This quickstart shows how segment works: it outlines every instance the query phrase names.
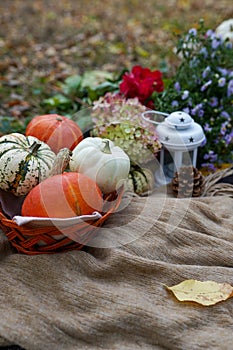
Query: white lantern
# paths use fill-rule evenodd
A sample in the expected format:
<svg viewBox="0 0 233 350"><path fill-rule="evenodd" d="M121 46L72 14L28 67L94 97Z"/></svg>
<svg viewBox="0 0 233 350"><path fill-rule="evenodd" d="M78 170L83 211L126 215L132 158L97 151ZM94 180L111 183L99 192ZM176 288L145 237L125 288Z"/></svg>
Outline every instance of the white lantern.
<svg viewBox="0 0 233 350"><path fill-rule="evenodd" d="M157 125L156 130L157 136L163 147L160 152L160 169L155 172L156 183L160 185L170 183L176 172L181 166L188 165L192 165L196 168L197 155L198 147L204 143L205 137L202 127L192 119L190 115L182 111L173 112L170 115L156 111L147 111L143 113L143 119L148 121ZM151 118L153 115L154 119Z"/></svg>

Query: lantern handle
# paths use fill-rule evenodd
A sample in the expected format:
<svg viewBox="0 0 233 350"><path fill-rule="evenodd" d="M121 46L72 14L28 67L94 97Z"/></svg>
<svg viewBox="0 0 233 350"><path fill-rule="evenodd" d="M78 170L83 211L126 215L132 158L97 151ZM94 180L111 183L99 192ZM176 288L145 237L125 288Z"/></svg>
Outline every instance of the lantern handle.
<svg viewBox="0 0 233 350"><path fill-rule="evenodd" d="M158 111L152 110L148 110L150 111L146 111L142 113L142 117L145 121L158 125L162 123L169 114ZM162 117L162 121L157 121L153 120L148 117L145 116L148 114L152 114L159 115L161 120L161 116Z"/></svg>

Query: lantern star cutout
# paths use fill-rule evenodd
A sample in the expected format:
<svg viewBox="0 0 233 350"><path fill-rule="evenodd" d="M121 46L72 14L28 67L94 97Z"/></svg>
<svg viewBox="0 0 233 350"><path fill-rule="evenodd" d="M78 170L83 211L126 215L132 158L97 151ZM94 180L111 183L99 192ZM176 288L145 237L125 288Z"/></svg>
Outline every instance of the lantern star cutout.
<svg viewBox="0 0 233 350"><path fill-rule="evenodd" d="M165 141L169 141L170 138L167 136L165 137Z"/></svg>
<svg viewBox="0 0 233 350"><path fill-rule="evenodd" d="M180 119L180 122L185 122L185 120L182 116Z"/></svg>
<svg viewBox="0 0 233 350"><path fill-rule="evenodd" d="M194 140L193 137L190 137L189 140L191 143L195 141Z"/></svg>

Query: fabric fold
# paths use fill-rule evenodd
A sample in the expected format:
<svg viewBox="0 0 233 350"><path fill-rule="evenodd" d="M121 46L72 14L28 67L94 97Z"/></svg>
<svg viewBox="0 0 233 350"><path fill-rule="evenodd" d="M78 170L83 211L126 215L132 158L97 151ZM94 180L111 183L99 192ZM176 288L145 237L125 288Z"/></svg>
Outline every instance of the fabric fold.
<svg viewBox="0 0 233 350"><path fill-rule="evenodd" d="M30 256L8 252L0 261L0 343L18 344L27 350L75 350L107 350L111 349L130 350L163 350L231 349L233 324L232 311L232 299L207 307L189 302L179 302L163 285L172 286L186 279L209 280L233 285L233 198L220 196L206 197L191 199L162 198L156 193L146 198L134 197L120 210L109 217L100 230L104 229L106 237L117 229L132 238L125 243L111 248L96 247L90 244L80 251L72 251L65 253ZM0 242L0 253L4 249Z"/></svg>

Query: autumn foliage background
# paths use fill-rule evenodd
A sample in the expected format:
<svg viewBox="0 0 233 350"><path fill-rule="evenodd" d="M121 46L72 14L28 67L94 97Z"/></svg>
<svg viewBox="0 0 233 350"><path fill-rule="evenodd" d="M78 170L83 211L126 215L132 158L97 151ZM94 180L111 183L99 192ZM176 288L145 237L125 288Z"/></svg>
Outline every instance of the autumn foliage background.
<svg viewBox="0 0 233 350"><path fill-rule="evenodd" d="M58 82L73 74L83 74L86 70L97 69L109 72L118 72L124 67L129 70L136 64L155 70L159 69L169 77L174 71L178 62L173 51L178 36L191 27L196 27L200 18L203 18L207 26L214 28L225 19L232 17L232 11L228 0L216 1L212 0L204 1L175 0L161 1L118 0L112 1L104 0L100 2L92 0L54 1L37 0L35 1L25 0L0 1L0 115L8 115L20 118L31 117L36 114L44 112L39 102L59 89Z"/></svg>

